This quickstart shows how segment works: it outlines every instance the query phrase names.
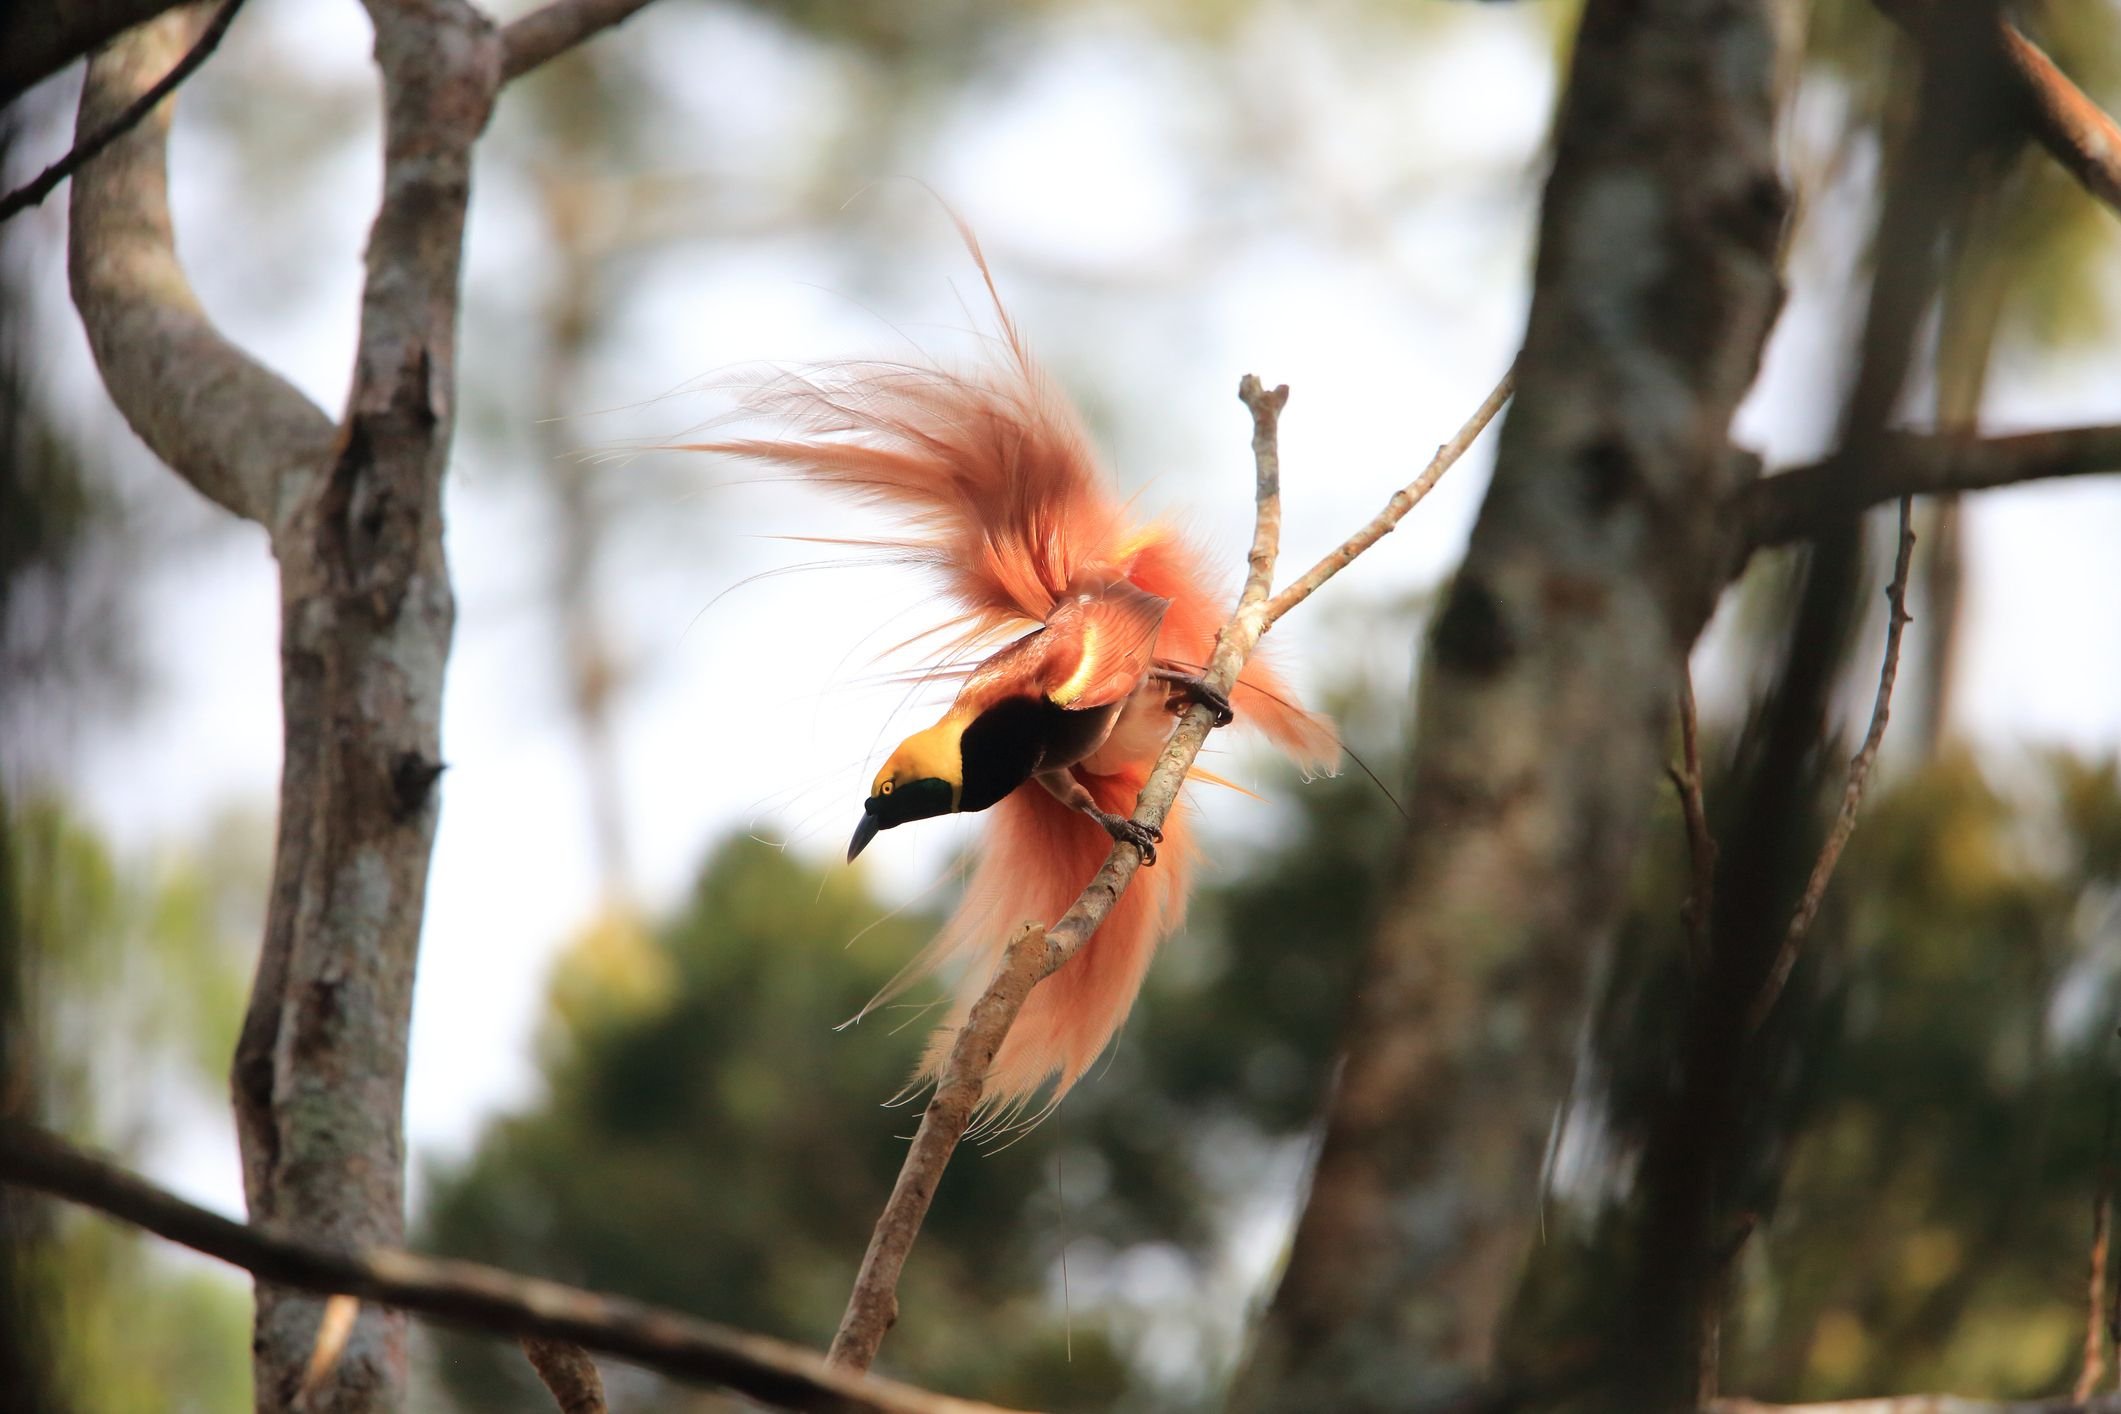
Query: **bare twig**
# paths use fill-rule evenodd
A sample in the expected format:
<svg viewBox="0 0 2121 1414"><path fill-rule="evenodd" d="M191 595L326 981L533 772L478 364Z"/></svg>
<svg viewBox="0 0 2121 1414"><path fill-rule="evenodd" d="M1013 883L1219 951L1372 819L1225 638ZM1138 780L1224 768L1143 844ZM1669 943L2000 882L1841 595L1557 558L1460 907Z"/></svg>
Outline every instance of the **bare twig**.
<svg viewBox="0 0 2121 1414"><path fill-rule="evenodd" d="M1068 962L1100 925L1142 864L1137 846L1121 841L1071 907L1050 929L1029 924L1012 939L1001 966L960 1029L887 1204L876 1226L830 1352L834 1364L866 1370L897 1317L896 1283L948 1162L976 1107L989 1066L1032 987ZM1268 392L1256 377L1246 374L1238 392L1253 414L1256 482L1256 519L1248 575L1234 615L1220 632L1203 679L1226 695L1269 621L1268 594L1280 536L1278 419L1289 393L1285 385ZM1160 828L1214 721L1214 709L1199 702L1187 709L1140 793L1132 819L1141 825Z"/></svg>
<svg viewBox="0 0 2121 1414"><path fill-rule="evenodd" d="M2080 1375L2072 1396L2081 1403L2093 1394L2105 1373L2105 1298L2111 1227L2112 1196L2102 1179L2102 1188L2094 1207L2093 1233L2090 1252L2086 1326Z"/></svg>
<svg viewBox="0 0 2121 1414"><path fill-rule="evenodd" d="M527 1334L520 1337L520 1344L529 1362L554 1399L561 1414L607 1414L601 1377L588 1351L574 1342Z"/></svg>
<svg viewBox="0 0 2121 1414"><path fill-rule="evenodd" d="M60 183L133 128L213 54L244 0L226 0L192 46L163 77L104 125L78 139L66 154L27 183L0 199L0 223L43 201Z"/></svg>
<svg viewBox="0 0 2121 1414"><path fill-rule="evenodd" d="M1438 448L1429 463L1413 481L1392 496L1381 513L1273 597L1266 620L1269 626L1389 532L1427 495L1444 473L1462 457L1511 396L1515 385L1514 364L1454 436Z"/></svg>
<svg viewBox="0 0 2121 1414"><path fill-rule="evenodd" d="M508 24L501 33L504 49L502 82L513 81L606 28L618 25L646 6L651 0L552 0L548 4Z"/></svg>
<svg viewBox="0 0 2121 1414"><path fill-rule="evenodd" d="M875 1228L828 1356L836 1364L866 1370L898 1315L897 1282L947 1164L977 1108L987 1071L1034 984L1047 974L1044 926L1028 922L1009 943L999 970L960 1027L891 1194Z"/></svg>
<svg viewBox="0 0 2121 1414"><path fill-rule="evenodd" d="M1851 766L1840 809L1817 858L1797 908L1747 1018L1747 1033L1757 1030L1779 998L1853 828L1886 729L1904 627L1911 620L1905 609L1905 598L1915 540L1911 497L1900 500L1897 558L1887 591L1888 617L1884 657L1869 727Z"/></svg>
<svg viewBox="0 0 2121 1414"><path fill-rule="evenodd" d="M0 1181L69 1200L249 1271L266 1283L323 1294L344 1294L457 1325L512 1335L551 1338L606 1352L673 1377L717 1385L779 1408L852 1414L997 1414L996 1407L938 1395L911 1386L835 1368L814 1351L618 1297L606 1296L469 1262L438 1259L386 1248L339 1250L255 1228L205 1210L31 1125L0 1122Z"/></svg>
<svg viewBox="0 0 2121 1414"><path fill-rule="evenodd" d="M1881 439L1873 464L1859 471L1842 456L1782 472L1749 484L1739 507L1748 525L1751 548L1763 548L1808 538L1872 507L1904 496L1978 491L2043 479L2121 471L2121 425L2100 425L1983 438L1959 434L1899 434Z"/></svg>
<svg viewBox="0 0 2121 1414"><path fill-rule="evenodd" d="M1681 908L1681 919L1687 930L1690 958L1698 974L1707 962L1717 849L1706 816L1696 703L1688 667L1682 662L1678 700L1682 758L1681 765L1666 767L1678 796L1686 832L1690 870L1690 888Z"/></svg>

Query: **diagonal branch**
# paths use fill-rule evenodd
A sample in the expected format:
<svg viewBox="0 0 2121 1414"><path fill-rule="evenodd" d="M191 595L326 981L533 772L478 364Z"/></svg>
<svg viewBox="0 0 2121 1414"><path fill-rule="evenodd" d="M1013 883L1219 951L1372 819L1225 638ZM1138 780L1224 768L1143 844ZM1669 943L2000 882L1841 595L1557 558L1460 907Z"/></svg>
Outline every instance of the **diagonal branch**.
<svg viewBox="0 0 2121 1414"><path fill-rule="evenodd" d="M2033 137L2095 198L2121 214L2121 128L2014 25L2004 24L2001 41L2004 56L2030 107L2029 129Z"/></svg>
<svg viewBox="0 0 2121 1414"><path fill-rule="evenodd" d="M606 28L620 24L647 5L651 0L552 0L547 5L508 24L502 31L503 55L502 82L515 80Z"/></svg>
<svg viewBox="0 0 2121 1414"><path fill-rule="evenodd" d="M1860 470L1842 455L1753 481L1740 495L1739 513L1747 525L1750 548L1765 548L1803 540L1842 523L1870 508L1904 496L1979 491L2044 479L2121 472L2121 425L2100 425L1988 437L1952 433L1896 434L1881 439L1877 457Z"/></svg>
<svg viewBox="0 0 2121 1414"><path fill-rule="evenodd" d="M1912 620L1906 610L1906 595L1914 545L1911 499L1900 499L1898 545L1892 578L1887 590L1888 618L1884 657L1870 723L1861 746L1852 761L1840 808L1810 875L1798 905L1747 1016L1746 1032L1757 1030L1778 1000L1849 838L1886 730L1905 625Z"/></svg>
<svg viewBox="0 0 2121 1414"><path fill-rule="evenodd" d="M1433 488L1444 473L1461 458L1515 391L1515 369L1514 364L1452 438L1438 447L1430 462L1414 480L1395 494L1375 518L1275 595L1268 610L1268 627L1393 529Z"/></svg>
<svg viewBox="0 0 2121 1414"><path fill-rule="evenodd" d="M0 1182L63 1198L249 1271L265 1283L323 1294L345 1294L456 1325L509 1335L550 1338L600 1350L676 1378L716 1385L779 1408L840 1414L1008 1414L994 1406L942 1396L892 1381L835 1368L814 1351L663 1309L476 1264L381 1248L332 1249L234 1221L194 1205L33 1125L0 1122Z"/></svg>
<svg viewBox="0 0 2121 1414"><path fill-rule="evenodd" d="M165 99L77 175L71 190L69 264L72 294L106 387L114 403L150 450L212 501L277 533L287 508L286 482L290 474L319 467L327 460L335 432L330 419L296 389L222 336L207 318L175 254L164 161L173 100ZM197 8L175 11L122 37L90 62L81 97L77 129L86 135L105 131L167 74L197 38L203 14Z"/></svg>
<svg viewBox="0 0 2121 1414"><path fill-rule="evenodd" d="M68 0L64 3L23 3L0 7L0 107L5 107L35 83L111 42L125 32L175 7L181 0Z"/></svg>
<svg viewBox="0 0 2121 1414"><path fill-rule="evenodd" d="M2029 136L2040 143L2088 192L2111 209L2121 213L2121 128L2012 23L1999 15L1995 18L1997 54ZM1876 7L1920 42L1931 24L1952 22L1947 7L1934 0L1875 0Z"/></svg>
<svg viewBox="0 0 2121 1414"><path fill-rule="evenodd" d="M561 1414L608 1414L600 1373L586 1349L573 1341L526 1334L520 1337L520 1344L532 1368L554 1399Z"/></svg>

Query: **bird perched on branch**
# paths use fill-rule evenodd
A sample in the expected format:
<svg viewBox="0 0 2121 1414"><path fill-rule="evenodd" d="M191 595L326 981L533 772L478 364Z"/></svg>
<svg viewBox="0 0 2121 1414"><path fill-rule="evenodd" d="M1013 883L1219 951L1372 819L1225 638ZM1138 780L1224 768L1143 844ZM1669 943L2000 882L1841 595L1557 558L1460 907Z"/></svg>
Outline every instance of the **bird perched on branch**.
<svg viewBox="0 0 2121 1414"><path fill-rule="evenodd" d="M1225 720L1259 730L1304 768L1331 768L1340 751L1330 722L1303 709L1272 669L1255 654L1226 701L1199 678L1231 602L1184 538L1162 523L1134 523L1110 486L1073 408L1029 357L969 229L963 233L997 312L1002 359L970 373L906 364L838 364L776 379L749 396L747 409L785 428L787 435L693 444L690 448L766 462L894 515L898 533L856 543L929 572L959 612L931 632L951 635L934 671L963 675L962 687L941 720L903 740L876 775L847 855L851 861L883 830L953 812L987 812L978 864L955 916L873 1007L960 953L970 962L953 1012L930 1040L920 1075L932 1078L1017 923L1057 921L1119 840L1134 844L1148 865L1076 956L1034 989L989 1071L984 1101L1005 1109L1020 1105L1056 1074L1055 1102L1082 1076L1127 1015L1158 941L1182 921L1195 861L1183 799L1156 833L1130 821L1138 795L1186 702L1208 700ZM985 653L971 670L946 666Z"/></svg>

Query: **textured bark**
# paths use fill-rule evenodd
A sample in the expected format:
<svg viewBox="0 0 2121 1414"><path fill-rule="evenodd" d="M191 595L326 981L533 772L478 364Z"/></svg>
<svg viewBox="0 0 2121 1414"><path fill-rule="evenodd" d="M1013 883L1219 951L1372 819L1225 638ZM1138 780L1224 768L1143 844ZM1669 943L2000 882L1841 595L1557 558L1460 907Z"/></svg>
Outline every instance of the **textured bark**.
<svg viewBox="0 0 2121 1414"><path fill-rule="evenodd" d="M72 286L108 389L144 441L207 496L268 528L281 570L284 755L274 879L259 967L232 1074L248 1202L257 1221L335 1247L396 1246L402 1239L402 1100L413 977L435 815L440 694L454 611L442 551L440 486L452 427L457 286L471 154L500 78L500 44L490 25L466 4L379 4L372 7L386 92L386 190L370 243L359 356L346 416L339 427L212 329L192 296L172 248L163 167L168 104L86 169L73 190ZM147 87L185 50L202 16L181 10L128 34L91 62L79 122L86 133ZM402 1400L405 1360L403 1317L365 1309L312 1411L392 1409ZM286 1409L299 1384L321 1313L318 1299L261 1285L253 1365L259 1409Z"/></svg>
<svg viewBox="0 0 2121 1414"><path fill-rule="evenodd" d="M1621 1280L1599 1329L1601 1372L1592 1406L1643 1412L1692 1410L1717 1392L1717 1338L1736 1249L1755 1214L1771 1210L1790 1147L1760 1100L1791 1065L1792 1030L1760 1025L1783 984L1853 817L1890 697L1911 543L1903 505L1902 542L1873 730L1852 768L1841 813L1823 848L1814 844L1821 793L1841 783L1823 759L1833 700L1854 626L1866 612L1862 544L1853 521L1815 542L1801 578L1793 633L1754 735L1765 744L1746 771L1720 858L1708 966L1688 988L1678 1025L1653 1017L1615 1043L1646 1056L1666 1056L1663 1091L1648 1117L1630 1206L1611 1215L1593 1250ZM1968 169L2010 128L1996 97L2006 91L1994 53L1995 0L1965 0L1925 28L1916 117L1887 170L1875 244L1875 270L1830 481L1853 480L1883 461L1887 426L1914 367L1924 315L1932 306L1950 237L1965 227Z"/></svg>
<svg viewBox="0 0 2121 1414"><path fill-rule="evenodd" d="M466 3L370 4L385 92L385 192L369 241L359 352L348 407L329 466L309 483L280 542L285 759L276 875L260 972L236 1062L253 1218L345 1248L401 1245L403 1233L402 1101L413 982L437 804L441 686L454 618L442 541L441 484L453 424L455 319L472 150L499 82L500 46L491 25ZM331 1380L308 1407L331 1412L392 1408L401 1401L406 1359L403 1316L366 1309ZM297 1386L322 1304L315 1297L261 1287L254 1373L260 1409L283 1409Z"/></svg>
<svg viewBox="0 0 2121 1414"><path fill-rule="evenodd" d="M1409 835L1360 981L1314 1187L1237 1400L1244 1409L1398 1409L1457 1390L1482 1374L1539 1210L1538 1179L1549 1123L1568 1086L1594 959L1620 911L1624 882L1651 808L1679 666L1722 584L1730 553L1723 504L1743 463L1727 444L1729 416L1751 381L1780 294L1773 263L1786 205L1769 147L1774 46L1765 0L1590 0L1578 40L1544 207L1532 312L1497 468L1461 573L1439 618L1422 684Z"/></svg>

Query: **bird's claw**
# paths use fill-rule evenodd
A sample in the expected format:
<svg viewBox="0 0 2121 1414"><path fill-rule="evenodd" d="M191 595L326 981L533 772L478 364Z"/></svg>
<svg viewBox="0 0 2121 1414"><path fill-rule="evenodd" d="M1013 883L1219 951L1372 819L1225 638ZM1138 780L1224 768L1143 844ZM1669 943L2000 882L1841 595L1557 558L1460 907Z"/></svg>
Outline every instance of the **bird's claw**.
<svg viewBox="0 0 2121 1414"><path fill-rule="evenodd" d="M1115 841L1133 844L1140 854L1144 866L1152 866L1156 861L1156 845L1163 840L1162 831L1155 827L1142 825L1126 817L1115 814L1100 816L1100 822Z"/></svg>
<svg viewBox="0 0 2121 1414"><path fill-rule="evenodd" d="M1201 676L1187 673L1165 672L1162 676L1172 689L1171 700L1185 703L1206 705L1215 712L1214 725L1219 728L1231 725L1235 716L1228 695L1210 686Z"/></svg>

